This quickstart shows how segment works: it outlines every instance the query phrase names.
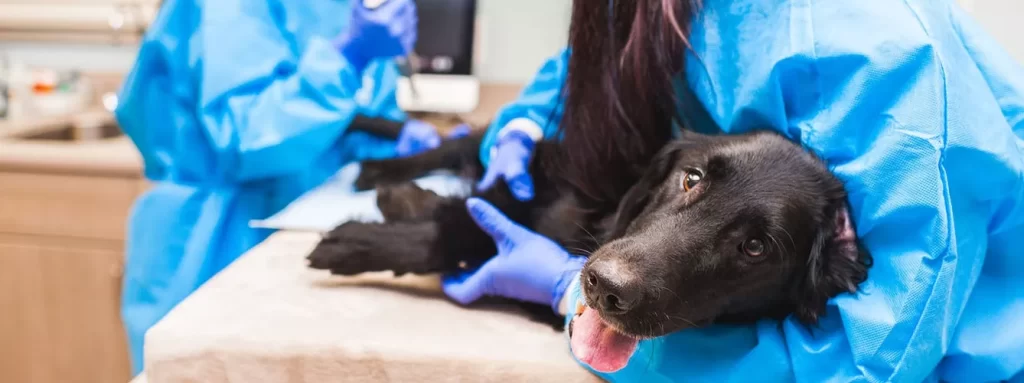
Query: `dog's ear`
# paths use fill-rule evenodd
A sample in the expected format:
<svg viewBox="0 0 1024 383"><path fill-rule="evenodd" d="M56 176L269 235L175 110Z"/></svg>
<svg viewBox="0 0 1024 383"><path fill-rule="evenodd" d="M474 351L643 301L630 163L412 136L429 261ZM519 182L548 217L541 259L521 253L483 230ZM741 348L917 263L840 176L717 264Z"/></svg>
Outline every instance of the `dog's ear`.
<svg viewBox="0 0 1024 383"><path fill-rule="evenodd" d="M796 314L798 319L805 324L815 324L820 316L824 314L828 300L844 292L855 293L862 282L866 280L868 271L872 262L871 256L860 244L845 200L831 204L826 208L823 225L818 229L807 262L806 272L796 291Z"/></svg>
<svg viewBox="0 0 1024 383"><path fill-rule="evenodd" d="M681 148L682 144L674 141L666 145L655 156L638 182L630 188L620 202L614 220L614 226L607 236L610 239L617 238L623 235L634 219L640 214L650 201L659 184L663 182L675 164L677 155Z"/></svg>

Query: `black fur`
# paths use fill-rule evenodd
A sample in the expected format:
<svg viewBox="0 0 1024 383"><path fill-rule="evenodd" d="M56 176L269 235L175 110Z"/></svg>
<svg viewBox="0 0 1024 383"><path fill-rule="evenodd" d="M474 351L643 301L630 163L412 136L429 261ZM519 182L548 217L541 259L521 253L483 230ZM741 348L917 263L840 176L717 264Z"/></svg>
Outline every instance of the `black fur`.
<svg viewBox="0 0 1024 383"><path fill-rule="evenodd" d="M571 252L591 256L582 272L587 306L600 310L602 317L627 334L645 337L659 336L679 329L719 322L746 322L795 314L803 323L812 324L825 312L826 300L842 292L853 292L866 277L872 258L858 245L848 216L844 186L816 157L775 133L756 132L742 135L712 136L689 133L668 144L656 155L639 181L607 180L633 183L615 211L590 211L581 209L572 189L544 165L558 153L554 142L538 142L530 169L535 183L535 198L528 202L517 201L500 180L494 188L473 194L490 202L513 220L561 244ZM346 222L328 233L309 256L310 267L344 275L391 270L399 274L449 273L477 267L497 252L493 240L477 227L466 211L465 198L443 198L417 187L409 181L436 169L450 169L476 180L484 169L477 159L482 136L478 132L463 139L446 141L437 149L406 158L364 162L357 186L363 189L378 187L378 204L387 219L384 223ZM530 312L561 329L562 319L554 316L546 305L523 304ZM743 252L745 241L760 240L764 248L757 257ZM687 192L682 188L682 176L696 172L703 176Z"/></svg>

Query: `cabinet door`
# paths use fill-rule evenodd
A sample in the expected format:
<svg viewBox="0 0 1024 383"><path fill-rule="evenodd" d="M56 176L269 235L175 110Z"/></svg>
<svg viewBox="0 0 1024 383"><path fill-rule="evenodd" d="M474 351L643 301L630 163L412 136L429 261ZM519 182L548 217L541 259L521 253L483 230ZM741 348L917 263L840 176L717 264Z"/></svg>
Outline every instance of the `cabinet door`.
<svg viewBox="0 0 1024 383"><path fill-rule="evenodd" d="M123 252L120 244L112 241L68 240L62 238L7 235L0 234L0 343L0 382L126 382L130 380L126 341L119 313L120 287Z"/></svg>

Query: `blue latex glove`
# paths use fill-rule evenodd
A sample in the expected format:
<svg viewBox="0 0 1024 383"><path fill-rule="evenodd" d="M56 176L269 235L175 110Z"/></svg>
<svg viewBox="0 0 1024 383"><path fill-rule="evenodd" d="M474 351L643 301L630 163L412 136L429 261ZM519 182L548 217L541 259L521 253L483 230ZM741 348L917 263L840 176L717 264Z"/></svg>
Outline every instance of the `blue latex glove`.
<svg viewBox="0 0 1024 383"><path fill-rule="evenodd" d="M442 139L433 125L420 120L409 120L403 127L397 141L396 150L396 155L402 157L417 154L424 151L436 148L440 145ZM448 139L455 139L463 137L470 133L470 126L463 124L454 128L447 136Z"/></svg>
<svg viewBox="0 0 1024 383"><path fill-rule="evenodd" d="M554 242L515 223L489 203L477 198L471 198L466 202L469 213L479 226L493 238L498 248L498 254L474 271L455 276L445 277L442 283L443 291L455 301L466 304L487 295L504 297L542 304L549 304L557 313L559 304L569 284L582 268L587 258L571 255Z"/></svg>
<svg viewBox="0 0 1024 383"><path fill-rule="evenodd" d="M534 149L535 143L527 134L519 131L510 131L499 139L495 147L495 155L491 160L483 177L476 187L480 190L486 190L492 187L499 177L504 178L513 195L522 202L532 199L534 195L533 181L528 172L530 158Z"/></svg>
<svg viewBox="0 0 1024 383"><path fill-rule="evenodd" d="M348 61L360 72L374 59L406 56L412 52L417 38L417 29L418 19L415 5L412 0L388 0L382 5L374 9L369 9L363 6L361 1L352 1L352 12L348 30L337 39L335 44Z"/></svg>

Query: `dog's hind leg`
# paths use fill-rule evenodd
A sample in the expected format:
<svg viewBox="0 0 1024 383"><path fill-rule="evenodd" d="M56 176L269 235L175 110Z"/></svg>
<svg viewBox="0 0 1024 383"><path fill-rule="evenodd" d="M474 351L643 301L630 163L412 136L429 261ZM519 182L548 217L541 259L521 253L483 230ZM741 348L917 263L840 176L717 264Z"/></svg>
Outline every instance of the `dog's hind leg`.
<svg viewBox="0 0 1024 383"><path fill-rule="evenodd" d="M362 161L360 173L355 182L355 189L360 190L366 190L380 186L408 182L437 170L449 170L461 173L466 177L477 178L482 171L482 166L478 161L479 146L482 141L482 133L475 133L462 138L443 141L439 147L411 156L398 158Z"/></svg>
<svg viewBox="0 0 1024 383"><path fill-rule="evenodd" d="M381 186L377 190L376 203L386 222L415 221L431 220L443 198L432 191L423 189L411 181L401 184Z"/></svg>

